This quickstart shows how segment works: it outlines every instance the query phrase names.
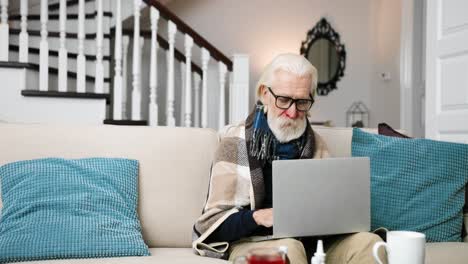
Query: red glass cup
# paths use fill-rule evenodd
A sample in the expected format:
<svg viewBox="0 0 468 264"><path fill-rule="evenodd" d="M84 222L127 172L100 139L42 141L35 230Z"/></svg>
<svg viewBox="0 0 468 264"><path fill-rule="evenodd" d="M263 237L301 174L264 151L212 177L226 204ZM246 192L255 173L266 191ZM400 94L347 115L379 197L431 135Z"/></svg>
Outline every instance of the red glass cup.
<svg viewBox="0 0 468 264"><path fill-rule="evenodd" d="M243 257L239 257L235 259L234 264L286 264L286 257L284 252L277 248L255 248L248 252L247 256Z"/></svg>

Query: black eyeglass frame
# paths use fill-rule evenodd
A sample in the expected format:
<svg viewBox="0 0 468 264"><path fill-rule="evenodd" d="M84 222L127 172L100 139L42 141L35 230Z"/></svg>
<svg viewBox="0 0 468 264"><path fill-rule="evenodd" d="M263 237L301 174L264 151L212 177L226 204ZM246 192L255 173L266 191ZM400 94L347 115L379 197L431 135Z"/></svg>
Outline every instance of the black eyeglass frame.
<svg viewBox="0 0 468 264"><path fill-rule="evenodd" d="M293 104L296 104L296 110L300 112L306 112L310 110L313 105L315 101L312 95L310 94L309 93L310 99L294 99L290 97L277 95L272 91L271 87L266 86L271 94L274 96L275 100L275 104L279 109L286 110L290 108ZM298 109L296 102L298 102L299 101L304 101L311 102L311 103L308 109L304 110ZM280 107L277 102L278 100L278 98L282 98L290 100L290 103L288 107Z"/></svg>

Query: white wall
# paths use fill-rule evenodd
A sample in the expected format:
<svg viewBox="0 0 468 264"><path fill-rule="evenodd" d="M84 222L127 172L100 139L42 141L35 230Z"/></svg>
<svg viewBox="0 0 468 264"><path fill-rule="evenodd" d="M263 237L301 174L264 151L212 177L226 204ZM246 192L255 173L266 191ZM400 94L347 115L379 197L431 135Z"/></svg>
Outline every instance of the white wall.
<svg viewBox="0 0 468 264"><path fill-rule="evenodd" d="M299 52L301 42L305 40L307 31L311 29L324 15L339 33L347 51L347 64L344 78L338 83L338 89L327 96L317 98L317 103L313 108L313 121L332 120L335 125L344 127L346 119L345 112L354 100L361 100L370 108L371 126L375 126L379 122L384 121L398 128L399 124L399 95L398 66L400 18L400 0L297 0L293 1L281 0L258 0L254 1L244 0L233 1L229 0L204 0L192 1L174 0L167 4L169 8L209 41L226 54L245 53L249 55L251 60L251 84L252 90L250 104L254 102L254 87L262 69L275 55L285 52ZM392 77L390 82L382 82L376 77L381 70L390 72Z"/></svg>
<svg viewBox="0 0 468 264"><path fill-rule="evenodd" d="M380 0L376 1L372 1L371 12L371 19L373 23L371 31L371 36L373 65L371 73L371 81L372 85L370 91L371 105L370 103L371 115L371 124L376 125L380 122L385 122L389 124L393 127L400 127L400 44L401 22L401 2L393 0ZM387 81L383 80L381 76L382 73L389 73L391 79Z"/></svg>

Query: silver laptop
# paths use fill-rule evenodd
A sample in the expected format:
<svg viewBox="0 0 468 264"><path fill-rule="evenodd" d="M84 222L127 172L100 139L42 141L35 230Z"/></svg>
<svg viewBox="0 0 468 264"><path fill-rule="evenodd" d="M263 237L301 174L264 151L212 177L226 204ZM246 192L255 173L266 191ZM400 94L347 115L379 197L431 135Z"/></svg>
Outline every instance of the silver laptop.
<svg viewBox="0 0 468 264"><path fill-rule="evenodd" d="M273 237L297 237L338 234L366 231L370 231L370 163L368 158L332 158L330 159L286 160L273 161L272 167L273 187L273 216L274 220L273 231Z"/></svg>

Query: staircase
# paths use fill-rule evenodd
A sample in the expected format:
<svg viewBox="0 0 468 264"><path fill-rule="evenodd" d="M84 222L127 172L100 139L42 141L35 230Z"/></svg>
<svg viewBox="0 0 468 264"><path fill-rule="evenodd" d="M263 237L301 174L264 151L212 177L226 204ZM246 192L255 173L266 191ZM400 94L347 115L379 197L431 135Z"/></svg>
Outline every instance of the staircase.
<svg viewBox="0 0 468 264"><path fill-rule="evenodd" d="M155 0L119 0L62 0L58 1L28 0L19 1L19 14L8 11L8 0L0 0L0 78L2 82L0 92L0 120L10 122L35 123L73 123L94 124L209 127L217 129L228 123L244 119L248 110L248 56L239 54L232 56L232 60L221 52L162 4ZM148 17L152 28L143 30L140 24ZM159 30L162 24L166 30Z"/></svg>

